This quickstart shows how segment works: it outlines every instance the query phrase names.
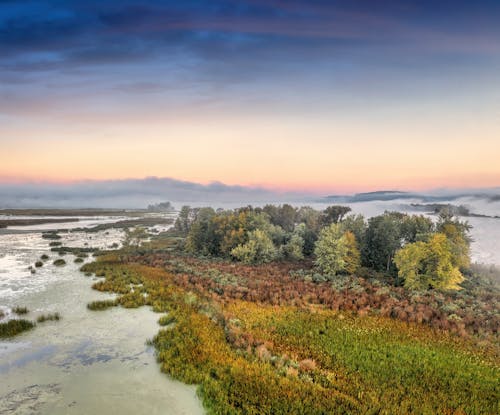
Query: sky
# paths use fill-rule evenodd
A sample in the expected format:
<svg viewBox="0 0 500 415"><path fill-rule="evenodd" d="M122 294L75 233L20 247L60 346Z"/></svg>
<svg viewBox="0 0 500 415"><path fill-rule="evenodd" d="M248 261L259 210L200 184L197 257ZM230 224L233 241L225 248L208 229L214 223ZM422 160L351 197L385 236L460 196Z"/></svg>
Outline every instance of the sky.
<svg viewBox="0 0 500 415"><path fill-rule="evenodd" d="M0 1L0 180L3 189L19 186L69 186L73 183L115 183L132 179L163 178L204 185L219 181L225 185L317 194L348 193L381 189L420 190L440 188L485 188L500 185L500 0L465 1L343 0L253 0L113 1L99 0L63 1L4 1Z"/></svg>

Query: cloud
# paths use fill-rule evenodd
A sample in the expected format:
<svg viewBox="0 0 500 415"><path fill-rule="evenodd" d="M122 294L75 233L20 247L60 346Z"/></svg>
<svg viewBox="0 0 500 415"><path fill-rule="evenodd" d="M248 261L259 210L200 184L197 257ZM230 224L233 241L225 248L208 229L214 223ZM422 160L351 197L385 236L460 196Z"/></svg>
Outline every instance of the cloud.
<svg viewBox="0 0 500 415"><path fill-rule="evenodd" d="M498 16L498 6L483 7L488 2L479 2L482 7L459 1L437 7L433 2L409 2L386 1L382 2L358 1L276 1L250 0L237 2L225 0L197 1L144 1L139 6L136 2L82 1L59 3L39 1L31 8L0 8L0 53L5 57L19 57L22 64L25 54L47 52L60 54L59 68L64 64L95 65L138 59L145 61L174 48L210 57L210 50L224 49L227 58L238 49L256 52L255 41L264 49L271 47L278 52L286 50L291 54L315 47L335 46L335 42L354 42L356 47L371 47L378 44L445 52L464 53L478 52L488 54L498 52L498 29L492 16ZM467 11L473 16L475 24L463 18ZM37 69L32 62L25 62L27 68ZM41 53L39 61L46 62ZM20 67L13 64L13 70Z"/></svg>
<svg viewBox="0 0 500 415"><path fill-rule="evenodd" d="M197 183L165 178L150 177L143 179L134 179L99 181L83 181L67 184L43 183L30 183L0 184L0 208L89 207L143 208L149 204L165 201L170 201L178 205L187 203L197 205L201 204L214 203L244 205L248 203L261 203L271 201L282 201L303 199L306 195L295 193L280 193L265 189L241 186L231 186L218 182L214 182L206 185Z"/></svg>

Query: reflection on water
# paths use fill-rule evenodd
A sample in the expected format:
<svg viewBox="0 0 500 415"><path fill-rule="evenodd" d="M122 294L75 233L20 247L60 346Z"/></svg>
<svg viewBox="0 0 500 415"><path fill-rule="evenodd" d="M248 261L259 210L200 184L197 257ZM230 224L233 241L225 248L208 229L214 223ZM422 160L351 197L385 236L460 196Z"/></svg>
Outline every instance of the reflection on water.
<svg viewBox="0 0 500 415"><path fill-rule="evenodd" d="M0 234L0 304L7 313L16 305L27 306L30 311L26 318L33 320L42 313L60 312L63 320L38 324L35 329L7 341L0 341L0 414L94 414L109 413L134 414L199 414L204 413L195 394L195 388L172 380L160 372L154 356L154 350L144 343L158 331L157 320L159 316L146 307L130 310L115 308L102 312L91 312L85 307L88 302L110 296L89 289L95 277L86 277L78 271L79 266L73 263L74 255L65 255L66 267L55 267L51 262L60 256L49 251L49 241L42 239L40 233ZM61 234L63 243L69 246L107 246L121 239L121 231L108 231L89 235L80 233ZM28 268L44 253L52 257L32 275Z"/></svg>

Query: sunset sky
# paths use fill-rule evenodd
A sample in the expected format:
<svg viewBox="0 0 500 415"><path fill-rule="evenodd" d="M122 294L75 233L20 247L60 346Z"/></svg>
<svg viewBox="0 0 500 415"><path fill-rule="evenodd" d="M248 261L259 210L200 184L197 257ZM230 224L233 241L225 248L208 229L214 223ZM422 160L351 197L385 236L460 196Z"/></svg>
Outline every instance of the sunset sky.
<svg viewBox="0 0 500 415"><path fill-rule="evenodd" d="M0 183L50 182L165 177L199 183L218 181L228 184L318 193L351 192L385 189L418 190L426 189L500 186L500 1L353 0L155 1L121 1L84 0L78 1L0 1Z"/></svg>

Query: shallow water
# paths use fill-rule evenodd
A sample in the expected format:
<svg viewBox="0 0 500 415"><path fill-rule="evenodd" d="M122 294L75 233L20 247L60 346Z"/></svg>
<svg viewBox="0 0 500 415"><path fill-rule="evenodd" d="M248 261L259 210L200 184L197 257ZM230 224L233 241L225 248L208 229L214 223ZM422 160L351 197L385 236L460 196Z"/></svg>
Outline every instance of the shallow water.
<svg viewBox="0 0 500 415"><path fill-rule="evenodd" d="M7 341L0 341L0 414L96 414L112 412L123 414L202 414L203 410L193 388L173 380L160 372L154 356L154 350L144 343L158 331L157 321L160 316L146 307L135 309L114 308L99 312L87 311L86 304L90 301L111 297L90 289L95 277L86 277L78 271L79 265L73 263L74 255L63 256L68 264L61 268L51 264L60 255L49 252L49 241L42 239L39 233L0 235L0 305L10 319L9 310L16 305L29 307L30 312L24 317L33 320L42 313L60 312L61 321L39 323L35 329ZM68 246L108 246L121 238L120 230L88 235L80 233L61 234L63 243ZM27 268L44 253L52 257L32 275Z"/></svg>

